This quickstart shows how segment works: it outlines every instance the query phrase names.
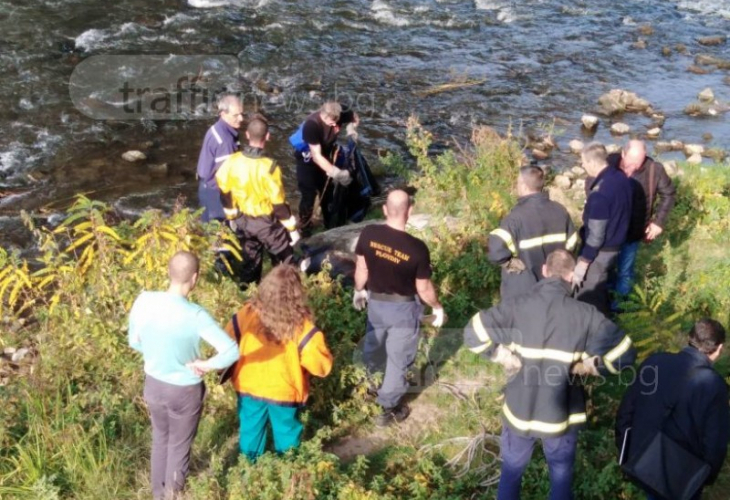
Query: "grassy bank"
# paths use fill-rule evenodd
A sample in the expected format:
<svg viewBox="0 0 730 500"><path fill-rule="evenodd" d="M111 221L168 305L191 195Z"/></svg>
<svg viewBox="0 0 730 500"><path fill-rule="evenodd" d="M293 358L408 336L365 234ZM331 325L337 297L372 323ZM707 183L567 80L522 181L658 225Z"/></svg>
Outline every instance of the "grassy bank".
<svg viewBox="0 0 730 500"><path fill-rule="evenodd" d="M187 499L436 499L493 498L499 469L497 442L503 374L461 347L461 328L476 310L497 301L499 271L485 261L486 236L513 204L511 186L522 154L515 141L485 128L476 130L470 143L436 157L429 156L430 135L414 121L409 122L408 144L419 169L407 175L409 183L418 188L416 210L438 216L444 222L422 234L431 248L436 281L451 321L441 332L427 330L420 349L412 395L413 416L400 427L375 431L368 419L377 409L363 398L364 388L356 385L363 371L353 360L364 331L365 317L350 306L350 292L323 274L307 280L313 309L336 357L335 371L326 379L316 381L304 419L307 438L299 451L282 458L268 455L254 465L238 459L234 394L229 387L218 387L210 380L206 408L195 445ZM221 244L224 233L213 227L201 227L192 213L181 208L168 218L152 211L134 223L117 220L105 205L81 199L61 228L53 232L33 229L42 249L41 261L28 263L0 251L0 302L9 320L3 326L2 347L27 345L31 353L16 366L4 359L0 371L7 382L0 390L4 404L0 419L0 498L148 499L149 422L141 396L143 377L141 359L126 346L126 318L132 302L140 290L164 287L166 260L179 248L191 249L203 256L203 269L212 269L211 246ZM713 315L728 324L730 257L725 249L730 238L730 176L727 168L687 168L679 179L679 201L666 233L658 243L642 247L639 265L642 277L621 321L646 353L657 348L678 349L687 326L700 315ZM611 424L623 387L616 381L591 387L590 425L581 438L575 486L577 499L633 499L641 496L623 480L616 465ZM224 323L245 298L234 285L207 271L192 297ZM524 480L524 498L545 498L549 484L543 460L533 460ZM724 500L730 484L730 472L725 472L710 497ZM389 157L387 167L406 173L402 159Z"/></svg>

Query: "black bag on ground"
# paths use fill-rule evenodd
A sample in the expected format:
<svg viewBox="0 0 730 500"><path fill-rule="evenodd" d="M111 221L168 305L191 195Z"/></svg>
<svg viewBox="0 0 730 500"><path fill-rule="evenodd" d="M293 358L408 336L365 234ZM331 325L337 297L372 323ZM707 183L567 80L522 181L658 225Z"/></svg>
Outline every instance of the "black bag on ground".
<svg viewBox="0 0 730 500"><path fill-rule="evenodd" d="M652 492L654 496L668 500L691 500L704 485L711 472L711 466L665 434L664 429L676 407L678 400L667 411L657 432L646 441L621 467L625 473L643 487Z"/></svg>

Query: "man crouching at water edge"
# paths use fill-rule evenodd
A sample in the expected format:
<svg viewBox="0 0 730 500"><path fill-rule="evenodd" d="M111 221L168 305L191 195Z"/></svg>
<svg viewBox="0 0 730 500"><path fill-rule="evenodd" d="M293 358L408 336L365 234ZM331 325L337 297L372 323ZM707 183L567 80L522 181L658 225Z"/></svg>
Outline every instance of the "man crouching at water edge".
<svg viewBox="0 0 730 500"><path fill-rule="evenodd" d="M501 443L502 470L497 495L498 500L516 500L520 498L522 476L530 460L536 439L541 439L548 466L551 489L550 500L570 500L578 430L587 420L584 390L571 375L592 376L614 374L633 364L636 355L629 337L594 307L571 298L571 283L576 262L568 251L560 249L550 253L542 270L545 279L539 282L528 292L475 315L464 330L465 343L471 350L505 366L513 374L506 386Z"/></svg>
<svg viewBox="0 0 730 500"><path fill-rule="evenodd" d="M353 304L358 311L368 306L366 335L363 350L363 359L370 374L381 370L384 356L386 360L383 383L378 392L377 401L382 408L382 413L376 419L376 425L385 426L405 420L410 412L408 406L401 401L408 388L406 373L415 360L419 339L419 321L423 307L416 296L433 308L435 319L432 324L438 328L444 323L444 313L431 280L431 267L429 250L424 242L407 233L405 229L412 208L408 194L401 190L395 190L388 195L384 210L386 224L367 226L360 235L355 251L357 258Z"/></svg>
<svg viewBox="0 0 730 500"><path fill-rule="evenodd" d="M201 416L205 387L200 375L209 369L223 369L233 364L238 358L238 350L234 341L223 331L203 308L186 299L197 284L199 273L199 262L197 256L181 250L170 259L168 269L170 284L167 292L142 292L133 305L129 320L129 345L143 354L145 377L144 397L149 409L152 427L151 480L153 496L156 500L168 498L184 488L190 457L190 451ZM200 361L200 338L215 347L218 354L206 361Z"/></svg>

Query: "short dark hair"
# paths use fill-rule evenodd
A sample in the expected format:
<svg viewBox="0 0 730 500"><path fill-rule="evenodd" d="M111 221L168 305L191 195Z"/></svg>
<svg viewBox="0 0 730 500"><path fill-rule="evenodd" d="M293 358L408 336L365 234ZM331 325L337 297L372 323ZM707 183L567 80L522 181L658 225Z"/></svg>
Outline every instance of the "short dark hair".
<svg viewBox="0 0 730 500"><path fill-rule="evenodd" d="M606 164L608 154L606 148L602 143L596 142L592 142L585 146L581 153L583 159L590 163Z"/></svg>
<svg viewBox="0 0 730 500"><path fill-rule="evenodd" d="M574 256L566 250L562 249L558 249L549 254L546 261L547 270L552 276L564 278L565 277L574 270L576 263Z"/></svg>
<svg viewBox="0 0 730 500"><path fill-rule="evenodd" d="M267 121L260 115L255 115L257 116L252 117L248 124L246 131L248 135L249 140L257 142L262 141L266 138L269 128Z"/></svg>
<svg viewBox="0 0 730 500"><path fill-rule="evenodd" d="M539 192L543 190L545 182L545 176L544 172L540 167L534 166L527 166L520 168L520 175L525 185L533 192Z"/></svg>
<svg viewBox="0 0 730 500"><path fill-rule="evenodd" d="M194 274L199 271L199 260L197 256L187 251L178 251L170 258L168 265L168 274L172 283L177 284L184 284L190 282Z"/></svg>
<svg viewBox="0 0 730 500"><path fill-rule="evenodd" d="M689 333L689 345L695 347L704 354L709 355L715 352L719 346L725 342L726 336L726 332L724 328L718 321L708 318L703 318L695 323Z"/></svg>

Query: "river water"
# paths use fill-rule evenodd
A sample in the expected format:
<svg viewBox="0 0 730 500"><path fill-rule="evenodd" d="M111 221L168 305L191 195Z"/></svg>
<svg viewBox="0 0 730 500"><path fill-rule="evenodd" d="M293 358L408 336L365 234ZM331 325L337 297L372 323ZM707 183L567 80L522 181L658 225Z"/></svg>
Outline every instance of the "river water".
<svg viewBox="0 0 730 500"><path fill-rule="evenodd" d="M91 118L78 110L69 94L69 82L78 66L94 56L235 56L240 68L225 84L246 96L247 111L262 109L274 123L270 153L284 165L288 190L295 196L292 165L286 139L300 121L326 97L356 104L362 116L361 134L364 150L371 159L388 150L403 152L404 124L409 115L415 113L444 146L455 138L466 139L473 124L488 124L502 131L511 125L537 134L553 131L562 147L580 135L580 115L595 111L599 95L618 87L637 92L667 117L661 138L703 143L702 134L713 134L705 145L730 148L730 126L726 115L707 119L689 118L681 111L704 87L712 87L719 100L730 101L727 70L700 75L686 71L698 53L729 58L729 44L707 47L697 44L697 37L730 33L730 0L671 1L621 0L610 2L595 0L319 0L122 0L114 3L95 0L0 0L0 197L0 244L19 248L29 243L17 216L22 208L47 216L62 212L76 191L113 203L122 212L132 214L146 207L169 208L180 195L195 203L195 166L202 136L213 119L201 113L188 119L153 120L149 119L103 120ZM148 155L147 164L129 164L119 157L128 149L143 149ZM645 130L650 120L637 114L622 118L637 131ZM471 81L474 85L427 95L435 85ZM164 163L170 167L166 175L153 176L146 165ZM605 121L595 138L609 142L619 142L608 133ZM560 155L554 159L555 167L572 166L576 160ZM642 36L640 26L651 24L655 33ZM645 50L633 46L640 36L646 40ZM679 43L687 47L686 54L674 50ZM665 46L673 49L669 57L660 53Z"/></svg>

